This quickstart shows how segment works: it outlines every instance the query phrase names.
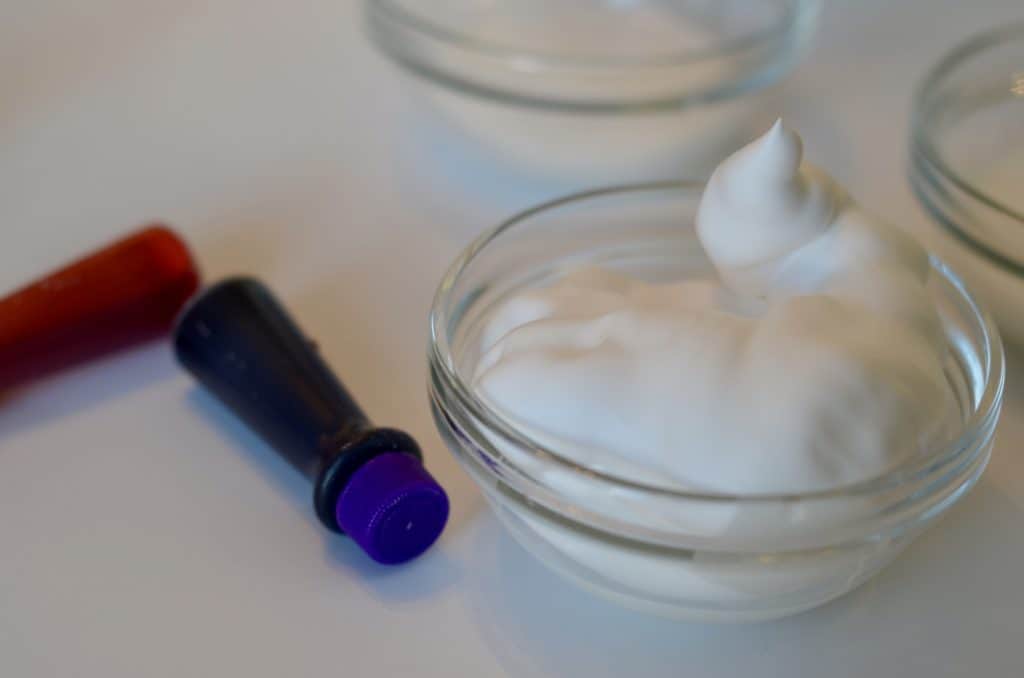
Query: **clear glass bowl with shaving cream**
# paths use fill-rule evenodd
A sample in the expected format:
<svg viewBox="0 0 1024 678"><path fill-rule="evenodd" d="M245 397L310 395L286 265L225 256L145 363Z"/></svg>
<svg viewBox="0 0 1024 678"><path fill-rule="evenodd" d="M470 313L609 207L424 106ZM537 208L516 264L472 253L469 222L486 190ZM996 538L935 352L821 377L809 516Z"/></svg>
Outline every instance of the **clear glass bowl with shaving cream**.
<svg viewBox="0 0 1024 678"><path fill-rule="evenodd" d="M714 275L692 226L703 185L696 183L658 183L597 190L548 203L519 214L473 242L454 263L440 284L431 315L429 391L437 425L447 444L515 539L548 566L586 589L627 606L670 617L717 621L751 621L782 617L820 605L859 586L897 556L907 544L974 485L988 462L1002 400L1004 375L1003 352L997 330L960 281L940 260L933 259L928 290L941 316L949 347L945 370L957 402L952 439L867 482L813 493L785 495L734 495L695 493L595 472L535 440L505 420L474 393L472 378L479 356L479 334L491 311L511 294L533 286L547 285L580 265L598 265L656 282Z"/></svg>

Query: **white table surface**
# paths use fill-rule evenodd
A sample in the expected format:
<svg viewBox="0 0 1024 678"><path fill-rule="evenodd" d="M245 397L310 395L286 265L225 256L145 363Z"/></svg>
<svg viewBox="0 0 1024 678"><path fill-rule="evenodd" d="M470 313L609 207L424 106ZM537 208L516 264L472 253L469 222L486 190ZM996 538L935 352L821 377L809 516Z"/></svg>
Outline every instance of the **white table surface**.
<svg viewBox="0 0 1024 678"><path fill-rule="evenodd" d="M426 313L436 282L467 234L551 193L539 187L491 178L484 169L444 166L410 130L400 78L366 41L354 0L89 0L6 0L0 9L0 289L5 289L133 226L157 217L171 222L193 243L208 280L239 271L259 274L285 299L375 420L406 428L425 444L430 467L452 495L453 517L440 543L420 561L394 570L374 566L348 542L319 529L305 482L207 398L176 368L166 344L143 348L70 373L7 398L0 409L0 672L1 676L450 676L537 676L1024 676L1024 430L1020 359L1011 363L1009 391L994 459L979 487L889 569L858 591L828 606L781 622L739 627L678 624L625 611L565 585L507 537L438 438L428 412L425 388ZM927 66L962 36L1024 15L1020 0L851 0L829 4L814 52L778 91L787 122L804 133L808 152L873 208L912 229L925 221L905 182L905 143L911 90Z"/></svg>

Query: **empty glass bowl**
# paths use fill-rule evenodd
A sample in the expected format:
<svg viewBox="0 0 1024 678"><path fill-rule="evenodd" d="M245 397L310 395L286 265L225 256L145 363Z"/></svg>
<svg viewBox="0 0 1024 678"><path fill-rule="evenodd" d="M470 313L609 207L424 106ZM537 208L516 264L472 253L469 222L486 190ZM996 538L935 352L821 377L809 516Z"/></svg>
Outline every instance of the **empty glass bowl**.
<svg viewBox="0 0 1024 678"><path fill-rule="evenodd" d="M417 115L430 111L532 175L589 178L648 170L693 167L698 156L706 167L747 134L741 127L736 100L776 80L791 68L814 30L819 0L397 0L367 0L370 33L381 49L422 84L428 107L417 106Z"/></svg>
<svg viewBox="0 0 1024 678"><path fill-rule="evenodd" d="M1024 23L981 34L958 46L933 68L918 91L915 102L911 143L911 180L915 192L935 222L931 243L963 276L993 312L1009 340L1024 341Z"/></svg>
<svg viewBox="0 0 1024 678"><path fill-rule="evenodd" d="M696 237L693 221L703 186L693 183L643 185L596 191L543 205L520 214L477 240L457 259L441 283L431 315L430 394L437 425L447 443L513 536L534 556L587 589L631 607L675 617L728 621L776 618L819 605L858 586L893 559L917 534L960 498L978 479L988 460L1002 400L1003 355L997 331L956 278L940 261L934 259L928 290L942 318L949 346L945 372L960 407L949 423L955 438L878 478L828 491L790 495L699 494L630 480L589 469L526 435L491 409L475 392L472 379L479 358L480 332L491 311L509 295L530 287L547 285L580 265L597 264L651 280L667 281L710 274L711 268Z"/></svg>

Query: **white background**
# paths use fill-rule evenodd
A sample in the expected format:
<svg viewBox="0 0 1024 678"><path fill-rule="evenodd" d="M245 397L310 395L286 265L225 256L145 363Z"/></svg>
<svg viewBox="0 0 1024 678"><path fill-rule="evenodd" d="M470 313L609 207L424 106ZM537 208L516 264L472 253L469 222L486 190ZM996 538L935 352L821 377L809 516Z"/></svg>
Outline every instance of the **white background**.
<svg viewBox="0 0 1024 678"><path fill-rule="evenodd" d="M309 486L179 373L165 344L140 349L10 395L0 409L0 674L4 676L207 676L568 675L1014 677L1024 675L1024 495L1022 361L1012 360L1007 401L994 460L979 487L881 576L838 602L789 620L755 626L721 627L672 623L627 612L564 585L506 537L438 438L429 416L425 392L426 315L436 281L468 235L553 192L445 161L411 131L402 82L364 38L358 5L351 0L5 0L0 9L0 290L155 217L172 222L192 242L208 280L243 271L261 275L288 303L375 420L406 428L425 444L431 469L452 494L453 517L438 547L406 568L372 566L348 541L323 532L311 512ZM1024 15L1024 4L1012 0L851 0L829 4L814 51L777 92L786 121L804 133L808 152L873 209L913 229L925 222L907 187L905 141L912 88L929 65L961 37Z"/></svg>

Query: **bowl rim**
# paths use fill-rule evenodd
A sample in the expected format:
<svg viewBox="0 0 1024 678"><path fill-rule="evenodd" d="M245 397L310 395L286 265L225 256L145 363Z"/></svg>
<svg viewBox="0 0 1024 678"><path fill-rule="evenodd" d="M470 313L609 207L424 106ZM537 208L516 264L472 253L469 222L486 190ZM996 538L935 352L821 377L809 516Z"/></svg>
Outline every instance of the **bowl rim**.
<svg viewBox="0 0 1024 678"><path fill-rule="evenodd" d="M505 43L483 39L468 32L450 28L409 11L396 0L365 0L370 37L383 53L401 67L421 78L457 92L503 103L532 108L580 113L646 112L667 110L694 103L712 102L732 97L771 83L787 72L812 36L822 0L789 0L781 18L767 26L712 47L693 48L669 55L608 57L581 57L541 50L521 48ZM423 56L412 55L408 44L397 45L388 32L396 28L446 48L457 49L472 56L501 60L510 71L522 71L526 66L533 72L565 70L585 74L612 70L681 68L712 59L727 58L768 45L778 44L776 57L759 64L753 71L730 77L713 86L627 99L603 98L585 99L536 95L486 83L433 64Z"/></svg>
<svg viewBox="0 0 1024 678"><path fill-rule="evenodd" d="M410 11L401 5L400 0L366 0L371 8L416 32L430 36L445 43L492 57L507 58L530 58L533 63L550 67L569 66L577 68L636 67L655 67L687 65L704 59L726 55L745 50L754 45L761 44L787 32L803 13L816 4L817 0L787 0L788 4L779 20L746 34L728 39L715 46L683 49L671 54L661 54L653 57L635 56L609 57L590 56L584 57L561 54L547 50L523 48L496 40L483 39L468 32L451 28Z"/></svg>
<svg viewBox="0 0 1024 678"><path fill-rule="evenodd" d="M477 397L452 364L445 320L448 296L465 269L483 249L508 230L540 213L595 198L646 192L682 191L691 193L703 191L704 181L659 181L611 186L584 191L547 201L517 213L479 236L464 248L447 270L434 296L429 318L429 344L428 357L431 373L438 373L446 389L474 419L485 422L490 432L526 451L529 455L591 480L597 479L610 487L686 501L739 504L756 504L833 499L843 497L874 495L919 481L941 471L961 455L984 446L978 444L981 436L991 437L1000 412L1005 382L1005 358L1001 339L991 315L980 306L953 270L935 256L930 254L931 271L943 276L966 303L983 337L985 383L977 405L954 439L945 443L941 450L907 460L874 478L823 490L789 493L730 493L686 491L627 479L590 469L530 438L505 421L500 414Z"/></svg>
<svg viewBox="0 0 1024 678"><path fill-rule="evenodd" d="M915 91L913 98L911 129L911 139L912 151L962 191L985 206L1009 217L1024 226L1024 213L1007 205L966 179L944 159L933 140L932 128L928 121L930 113L934 110L933 96L947 78L956 68L993 47L1009 42L1020 41L1024 44L1024 20L978 33L963 41L946 53L929 70ZM1024 97L1024 70L1018 81L1021 91L1019 95Z"/></svg>

